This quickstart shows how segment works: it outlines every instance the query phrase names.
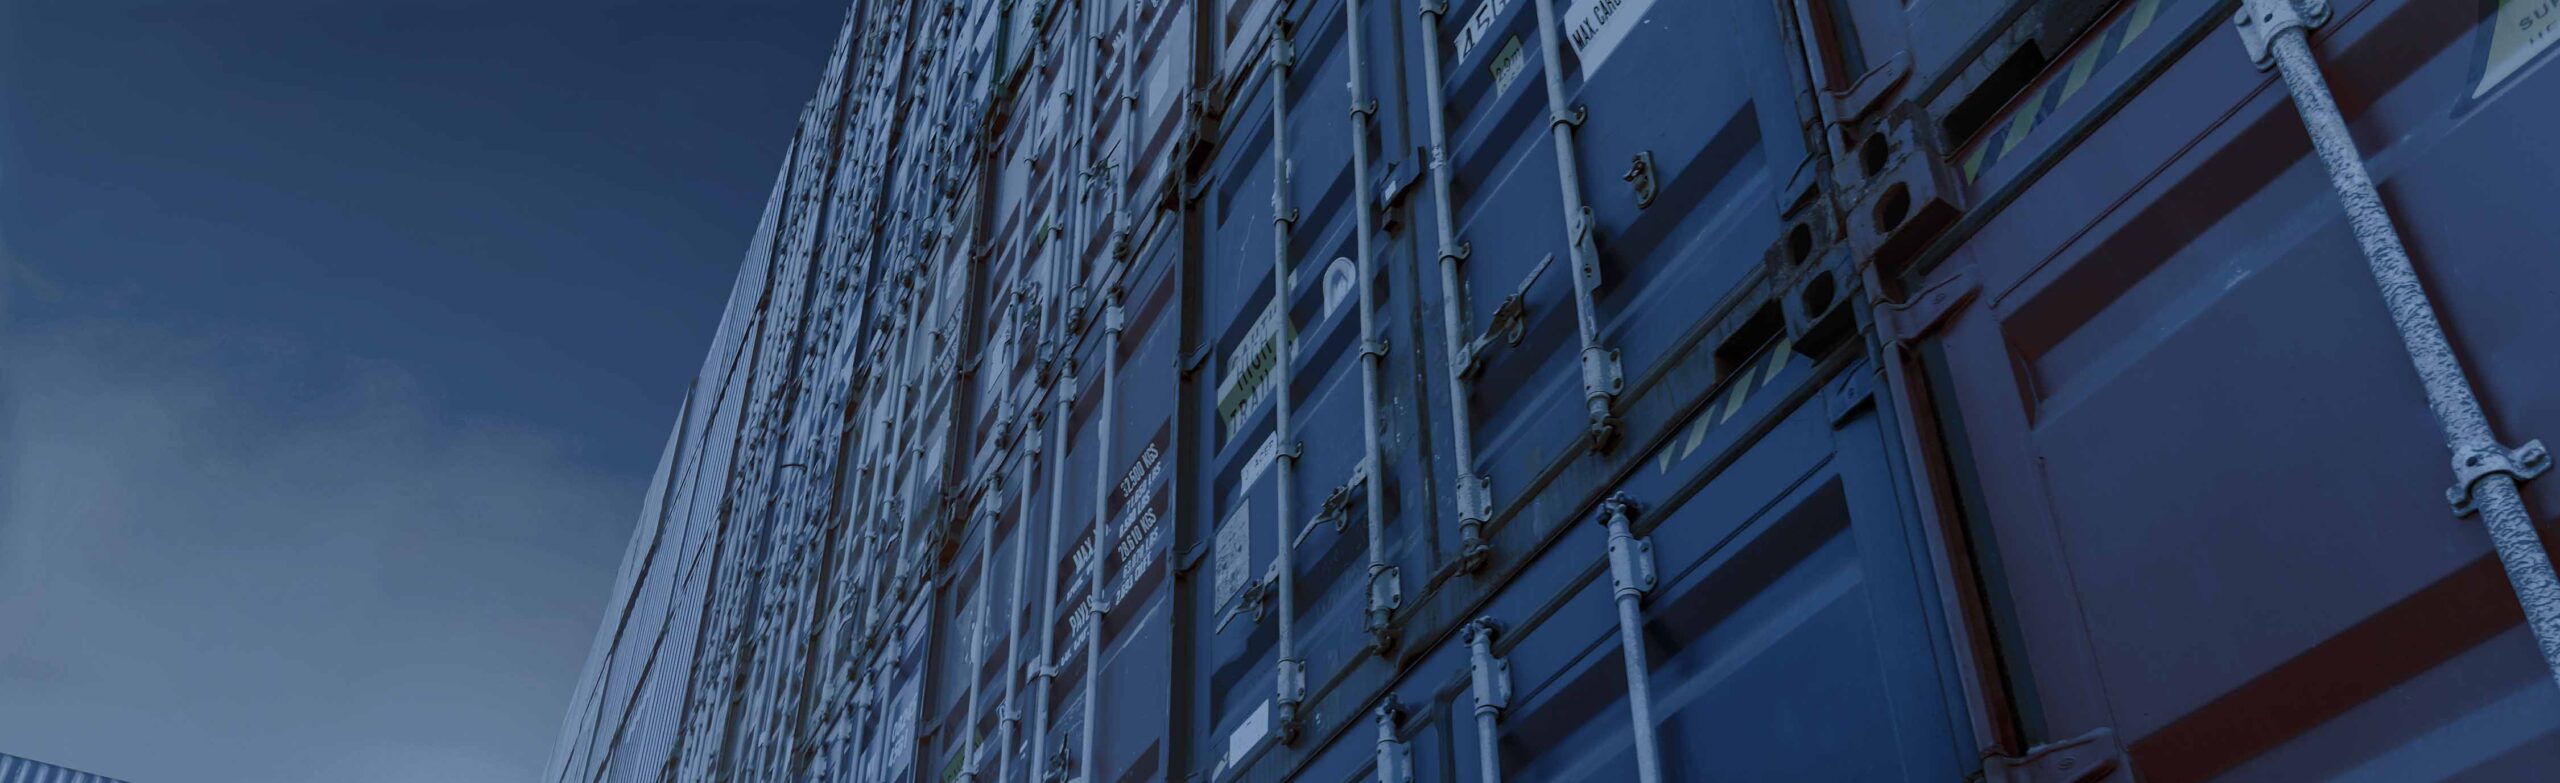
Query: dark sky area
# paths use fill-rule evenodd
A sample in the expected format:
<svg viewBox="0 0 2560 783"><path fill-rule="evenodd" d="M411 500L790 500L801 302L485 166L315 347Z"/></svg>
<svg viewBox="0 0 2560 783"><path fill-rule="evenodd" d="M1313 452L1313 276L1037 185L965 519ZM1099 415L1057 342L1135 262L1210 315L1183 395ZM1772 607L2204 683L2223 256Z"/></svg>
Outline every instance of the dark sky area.
<svg viewBox="0 0 2560 783"><path fill-rule="evenodd" d="M801 105L813 92L845 0L0 0L0 382L0 751L148 783L527 780L546 762L651 468L710 335Z"/></svg>

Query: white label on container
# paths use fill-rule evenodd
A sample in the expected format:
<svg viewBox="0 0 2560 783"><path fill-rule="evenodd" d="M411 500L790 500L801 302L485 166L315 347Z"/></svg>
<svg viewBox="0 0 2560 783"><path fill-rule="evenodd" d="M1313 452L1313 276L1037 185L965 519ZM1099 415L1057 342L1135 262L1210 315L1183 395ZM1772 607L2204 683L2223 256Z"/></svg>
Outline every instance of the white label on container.
<svg viewBox="0 0 2560 783"><path fill-rule="evenodd" d="M1565 12L1562 24L1575 50L1584 80L1589 81L1632 29L1639 24L1655 0L1581 0Z"/></svg>
<svg viewBox="0 0 2560 783"><path fill-rule="evenodd" d="M2483 74L2471 97L2477 98L2485 95L2528 65L2560 39L2560 0L2501 0L2490 31Z"/></svg>
<svg viewBox="0 0 2560 783"><path fill-rule="evenodd" d="M1239 498L1246 496L1261 477L1276 460L1278 448L1277 432L1266 436L1242 468L1236 493Z"/></svg>
<svg viewBox="0 0 2560 783"><path fill-rule="evenodd" d="M1328 318L1338 311L1341 304L1351 296L1357 283L1357 267L1348 257L1338 257L1329 264L1324 273L1323 286L1325 313Z"/></svg>
<svg viewBox="0 0 2560 783"><path fill-rule="evenodd" d="M1250 551L1250 522L1249 507L1240 506L1216 532L1213 556L1213 606L1223 608L1246 586L1251 574Z"/></svg>
<svg viewBox="0 0 2560 783"><path fill-rule="evenodd" d="M913 763L913 752L917 736L919 714L918 681L911 679L901 688L893 703L893 723L888 734L895 738L883 764L889 780L898 777Z"/></svg>
<svg viewBox="0 0 2560 783"><path fill-rule="evenodd" d="M1147 81L1148 85L1141 107L1151 113L1159 114L1175 105L1169 97L1175 88L1173 79L1178 61L1160 60L1150 64Z"/></svg>
<svg viewBox="0 0 2560 783"><path fill-rule="evenodd" d="M1525 69L1526 61L1521 38L1516 35L1509 38L1487 65L1494 79L1494 93L1498 95L1506 92Z"/></svg>
<svg viewBox="0 0 2560 783"><path fill-rule="evenodd" d="M1269 721L1270 701L1264 701L1229 735L1224 764L1231 766L1241 760L1269 734Z"/></svg>
<svg viewBox="0 0 2560 783"><path fill-rule="evenodd" d="M1510 5L1510 0L1482 0L1477 5L1455 37L1455 62L1463 63L1482 42L1499 16Z"/></svg>
<svg viewBox="0 0 2560 783"><path fill-rule="evenodd" d="M1278 307L1266 307L1228 357L1218 388L1219 415L1228 431L1232 432L1243 418L1259 409L1275 386L1277 362L1281 360L1278 349L1282 341L1283 318Z"/></svg>

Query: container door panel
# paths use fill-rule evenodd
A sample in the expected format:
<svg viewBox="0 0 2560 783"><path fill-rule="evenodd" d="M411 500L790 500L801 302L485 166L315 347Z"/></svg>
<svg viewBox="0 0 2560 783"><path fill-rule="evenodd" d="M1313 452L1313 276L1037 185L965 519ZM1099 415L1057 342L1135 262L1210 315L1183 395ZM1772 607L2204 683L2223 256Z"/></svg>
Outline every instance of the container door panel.
<svg viewBox="0 0 2560 783"><path fill-rule="evenodd" d="M1368 96L1380 106L1361 139L1372 155L1371 182L1353 179L1349 27L1343 5L1326 3L1292 9L1291 62L1285 86L1266 62L1242 78L1228 104L1200 208L1205 230L1199 270L1200 371L1192 378L1200 400L1203 459L1196 474L1206 516L1198 528L1211 560L1194 636L1217 734L1199 764L1215 768L1231 737L1237 750L1250 750L1258 730L1245 725L1272 700L1276 621L1248 605L1221 631L1214 630L1258 590L1280 545L1295 547L1296 655L1306 661L1310 703L1324 698L1329 681L1368 661L1365 492L1382 492L1387 562L1401 567L1408 594L1429 574L1429 489L1444 482L1433 476L1415 377L1423 368L1411 276L1411 235L1380 229L1371 237L1376 335L1385 345L1374 422L1365 421L1356 211L1365 190L1374 208L1409 134L1395 79L1411 7L1373 1L1362 6ZM1286 210L1274 212L1273 93L1285 88L1287 184ZM1274 217L1288 215L1287 279L1278 282L1286 304L1274 309ZM1379 428L1383 481L1364 489L1364 425ZM1276 433L1277 376L1288 375L1292 428L1284 444ZM1290 498L1289 542L1275 532L1279 492ZM1293 484L1280 487L1281 452L1294 449Z"/></svg>
<svg viewBox="0 0 2560 783"><path fill-rule="evenodd" d="M1272 310L1273 176L1269 107L1272 71L1263 70L1230 98L1231 111L1200 209L1204 236L1196 305L1208 356L1191 380L1203 463L1194 473L1205 514L1203 539L1212 540L1210 592L1190 616L1197 669L1207 687L1193 687L1190 700L1211 730L1201 735L1199 766L1221 771L1260 744L1269 734L1271 651L1277 631L1255 606L1277 540L1273 528L1274 463L1279 445L1272 430L1269 398L1277 362L1294 361L1296 353L1281 347L1297 318ZM1308 301L1302 294L1317 278L1301 268L1286 281L1292 301ZM1296 508L1307 508L1303 494L1295 495Z"/></svg>
<svg viewBox="0 0 2560 783"><path fill-rule="evenodd" d="M1558 3L1559 24L1569 28L1561 76L1568 115L1580 110L1574 161L1601 258L1593 314L1601 345L1618 352L1628 395L1643 394L1647 378L1703 319L1744 285L1779 232L1778 192L1806 156L1773 6L1752 3L1598 2ZM1517 294L1524 313L1517 332L1494 339L1475 387L1477 423L1499 509L1516 502L1556 460L1581 453L1588 425L1576 327L1572 242L1559 183L1535 3L1525 0L1485 0L1457 4L1443 29L1457 230L1471 249L1464 266L1469 339L1496 326L1507 298Z"/></svg>
<svg viewBox="0 0 2560 783"><path fill-rule="evenodd" d="M2252 70L2226 27L2186 50L2108 126L2093 132L1938 270L1942 281L1961 268L1979 276L1982 293L1937 343L1939 381L1980 478L1977 512L1997 563L1991 624L2008 626L2026 661L2010 670L2030 741L2112 728L2146 780L2287 779L2337 775L2435 781L2560 760L2560 716L2521 710L2553 699L2481 530L2448 512L2446 451L2343 215L2280 84ZM2560 243L2560 231L2482 205L2534 203L2559 195L2538 132L2560 114L2548 98L2560 84L2529 72L2483 88L2481 56L2495 37L2474 5L2379 0L2344 4L2317 46L2443 316L2501 431L2518 443L2560 425L2560 397L2531 345L2560 326L2548 297L2560 279L2547 265L2511 262ZM2559 492L2528 484L2528 502L2549 513ZM2122 188L2123 198L2090 198L2090 187ZM2491 737L2458 727L2498 724Z"/></svg>
<svg viewBox="0 0 2560 783"><path fill-rule="evenodd" d="M1699 435L1674 439L1621 489L1638 507L1661 579L1645 604L1649 675L1667 779L1959 780L1972 769L1954 706L1951 664L1937 651L1944 632L1931 618L1935 597L1920 575L1925 554L1907 521L1885 454L1882 427L1864 401L1862 364L1827 382L1779 345L1681 429ZM1494 619L1536 618L1506 651L1519 694L1503 721L1501 753L1508 775L1523 780L1621 780L1635 776L1623 660L1611 612L1612 582L1606 568L1590 570L1603 556L1604 535L1587 524L1568 534L1486 609ZM1548 585L1556 578L1589 579L1563 591ZM1464 742L1478 739L1471 726L1461 726Z"/></svg>
<svg viewBox="0 0 2560 783"><path fill-rule="evenodd" d="M1108 550L1095 554L1104 564L1101 682L1089 688L1102 694L1096 731L1096 776L1105 781L1164 780L1165 774L1158 760L1171 727L1162 717L1170 696L1167 672L1171 646L1163 566L1172 497L1173 402L1178 281L1170 243L1140 254L1127 285L1126 322L1119 355L1108 360L1118 364L1117 406L1112 416L1112 453L1087 455L1071 461L1069 484L1093 482L1092 470L1105 470ZM1081 652L1068 656L1069 663L1081 666ZM1090 514L1092 499L1089 488L1083 497Z"/></svg>

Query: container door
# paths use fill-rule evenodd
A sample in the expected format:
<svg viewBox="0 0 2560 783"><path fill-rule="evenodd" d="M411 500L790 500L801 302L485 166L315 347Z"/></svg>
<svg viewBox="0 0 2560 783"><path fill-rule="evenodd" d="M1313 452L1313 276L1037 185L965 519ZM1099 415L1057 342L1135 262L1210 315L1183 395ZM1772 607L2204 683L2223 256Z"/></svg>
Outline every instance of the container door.
<svg viewBox="0 0 2560 783"><path fill-rule="evenodd" d="M1868 403L1871 365L1809 362L1776 345L1707 402L1617 490L1634 507L1634 527L1649 540L1658 580L1642 602L1643 632L1664 777L1669 780L1963 780L1974 770L1956 686L1927 574L1927 549L1908 517L1886 446L1887 426ZM1569 532L1482 610L1498 627L1496 652L1507 660L1515 694L1495 737L1506 780L1635 780L1626 666L1621 651L1604 527L1586 521ZM1448 705L1455 765L1447 779L1477 780L1479 733L1469 692L1460 689ZM1459 683L1467 683L1466 648L1462 643L1451 657Z"/></svg>
<svg viewBox="0 0 2560 783"><path fill-rule="evenodd" d="M1929 380L1906 391L1933 416L1951 487L1945 528L1976 567L1957 581L1981 587L1979 622L2008 748L2112 735L2142 780L2541 780L2560 762L2560 702L2480 527L2449 512L2447 452L2326 178L2281 83L2251 67L2220 3L2127 3L2084 70L2064 69L1994 123L2015 132L1972 182L1980 226L1920 290L1970 298L1907 365ZM2560 115L2560 81L2531 67L2551 28L2523 2L2343 1L2314 44L2494 424L2512 444L2560 432L2560 391L2546 341L2560 332L2560 268L2543 261L2560 242L2560 224L2522 215L2560 195L2550 130ZM2547 517L2560 507L2560 481L2527 484L2527 502Z"/></svg>
<svg viewBox="0 0 2560 783"><path fill-rule="evenodd" d="M1614 358L1620 378L1602 389L1620 413L1647 394L1695 327L1744 298L1781 227L1782 189L1807 156L1775 7L1768 3L1554 0L1561 67L1551 75L1543 64L1541 24L1534 0L1455 1L1442 31L1456 234L1470 248L1462 270L1465 339L1486 341L1473 385L1475 430L1498 519L1542 490L1554 465L1588 455L1594 443L1578 318L1593 322L1593 347ZM1584 244L1595 259L1588 314L1578 312L1576 258ZM1572 124L1574 155L1560 163L1551 131L1559 114ZM1560 178L1568 167L1579 181L1568 197ZM1433 108L1414 101L1415 122ZM1550 105L1550 78L1564 103ZM1569 217L1568 198L1588 209Z"/></svg>
<svg viewBox="0 0 2560 783"><path fill-rule="evenodd" d="M1382 1L1362 4L1362 50L1354 53L1344 4L1237 4L1230 9L1270 7L1287 12L1285 69L1274 67L1273 30L1265 20L1254 56L1222 76L1227 106L1213 158L1204 161L1193 311L1201 332L1189 381L1201 454L1191 478L1196 529L1210 563L1187 626L1200 669L1190 687L1208 726L1189 774L1215 776L1253 764L1287 727L1277 712L1278 627L1274 559L1283 545L1292 549L1293 658L1304 660L1310 706L1353 671L1384 664L1371 648L1371 595L1419 593L1437 560L1432 489L1446 480L1434 474L1425 389L1416 380L1435 368L1421 348L1411 232L1391 233L1379 219L1369 239L1373 311L1360 311L1360 204L1379 212L1385 181L1417 170L1404 156L1413 131L1395 100L1407 6ZM1363 59L1364 93L1382 107L1364 129L1352 122L1351 74L1355 55ZM1379 559L1395 570L1371 581L1368 500L1378 496ZM1379 345L1375 383L1364 377L1364 326ZM1354 181L1354 143L1371 154L1370 182ZM1275 278L1275 247L1284 237L1287 273ZM1280 432L1280 395L1288 397L1289 430ZM1376 432L1378 470L1370 470L1369 430ZM1273 133L1278 111L1286 133Z"/></svg>

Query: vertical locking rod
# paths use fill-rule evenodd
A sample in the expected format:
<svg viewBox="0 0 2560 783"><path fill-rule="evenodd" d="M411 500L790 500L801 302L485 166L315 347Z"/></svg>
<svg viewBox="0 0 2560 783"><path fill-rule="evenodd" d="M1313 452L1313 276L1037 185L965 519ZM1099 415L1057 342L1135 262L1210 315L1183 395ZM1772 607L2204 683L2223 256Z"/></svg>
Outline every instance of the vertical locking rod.
<svg viewBox="0 0 2560 783"><path fill-rule="evenodd" d="M1448 0L1421 0L1424 78L1429 136L1429 168L1433 199L1442 300L1443 334L1449 362L1446 371L1451 404L1453 459L1456 466L1456 496L1460 530L1459 561L1462 570L1473 571L1481 567L1491 553L1483 529L1491 514L1490 480L1476 467L1472 425L1471 380L1466 366L1472 362L1462 318L1466 300L1459 265L1466 254L1456 239L1443 69L1439 32L1448 11Z"/></svg>
<svg viewBox="0 0 2560 783"><path fill-rule="evenodd" d="M1288 156L1287 91L1294 59L1285 15L1274 15L1268 85L1272 98L1273 210L1274 250L1272 276L1272 315L1279 323L1271 338L1275 355L1269 383L1273 384L1275 457L1275 551L1274 555L1276 619L1275 680L1279 738L1284 744L1296 742L1300 720L1299 709L1305 693L1304 661L1295 655L1294 557L1291 544L1297 449L1291 423L1295 324L1289 308L1291 244L1296 213L1290 202L1291 164Z"/></svg>
<svg viewBox="0 0 2560 783"><path fill-rule="evenodd" d="M1051 693L1059 660L1054 629L1058 618L1059 536L1064 520L1065 468L1068 456L1075 387L1070 370L1069 315L1061 309L1079 270L1081 248L1065 242L1053 244L1051 298L1054 349L1058 357L1053 433L1055 448L1050 464L1051 472L1043 606L1041 621L1041 651L1034 676L1038 683L1035 693L1031 744L1026 761L1036 770L1049 763L1048 750ZM1062 81L1072 78L1068 108L1075 115L1078 130L1070 160L1059 166L1058 179L1072 182L1084 161L1085 140L1090 136L1090 114L1082 103L1089 69L1084 58L1091 54L1089 44L1069 53L1068 58L1073 74L1060 76ZM1083 195L1070 185L1069 190L1075 197L1060 205L1060 210L1075 209L1069 216L1080 229L1073 235L1082 238ZM1086 7L1079 1L1073 11L1070 41L1083 41Z"/></svg>
<svg viewBox="0 0 2560 783"><path fill-rule="evenodd" d="M1393 652L1396 640L1392 626L1402 598L1399 570L1387 562L1384 524L1385 468L1379 433L1379 378L1386 348L1375 326L1374 257L1375 207L1369 176L1370 156L1368 138L1377 108L1366 96L1365 80L1367 57L1361 0L1345 0L1352 139L1352 187L1356 217L1356 262L1362 415L1359 426L1363 437L1368 592L1366 614L1371 651L1383 656Z"/></svg>
<svg viewBox="0 0 2560 783"><path fill-rule="evenodd" d="M1051 689L1057 660L1054 629L1058 615L1059 537L1064 509L1065 465L1069 452L1069 425L1076 392L1071 365L1064 348L1067 336L1062 300L1069 277L1072 257L1059 253L1051 255L1051 280L1047 305L1054 357L1052 397L1055 405L1050 425L1054 450L1048 458L1050 470L1046 544L1043 549L1043 608L1039 619L1040 653L1034 664L1033 722L1029 728L1030 742L1026 763L1032 765L1046 764Z"/></svg>
<svg viewBox="0 0 2560 783"><path fill-rule="evenodd" d="M1079 747L1083 781L1094 781L1096 727L1099 722L1098 706L1102 624L1110 606L1108 559L1115 545L1107 506L1111 485L1110 466L1118 384L1117 363L1125 317L1115 289L1107 292L1104 319L1104 340L1096 361L1101 365L1101 397L1097 414L1098 441L1094 457L1093 542L1086 597L1085 648L1085 695Z"/></svg>
<svg viewBox="0 0 2560 783"><path fill-rule="evenodd" d="M968 665L967 705L962 753L963 770L959 779L965 783L976 783L979 758L979 714L982 692L983 655L986 641L986 628L992 609L990 597L995 540L994 533L996 522L992 514L981 522L981 536L977 584L973 595L975 614L972 624L968 655L964 657Z"/></svg>
<svg viewBox="0 0 2560 783"><path fill-rule="evenodd" d="M1502 770L1499 754L1499 720L1512 694L1508 664L1492 654L1492 646L1499 629L1490 618L1479 618L1462 628L1462 635L1470 650L1470 682L1475 704L1474 713L1478 738L1478 762L1481 783L1502 783Z"/></svg>
<svg viewBox="0 0 2560 783"><path fill-rule="evenodd" d="M1650 542L1632 534L1631 515L1636 512L1633 502L1620 492L1603 501L1596 516L1607 534L1607 557L1612 580L1622 654L1626 673L1639 783L1658 783L1662 780L1649 680L1649 668L1642 629L1641 601L1654 588L1656 577Z"/></svg>
<svg viewBox="0 0 2560 783"><path fill-rule="evenodd" d="M1402 735L1399 723L1405 711L1392 694L1374 712L1378 738L1374 764L1377 783L1412 783L1414 779L1411 745Z"/></svg>
<svg viewBox="0 0 2560 783"><path fill-rule="evenodd" d="M997 783L1011 783L1013 750L1019 741L1022 714L1018 697L1022 671L1020 658L1026 631L1020 620L1029 610L1024 592L1029 581L1028 564L1035 483L1042 460L1044 427L1055 426L1039 413L1037 404L1025 401L1022 435L1017 439L1024 451L1018 471L1016 539L1012 563L1010 611L1007 616L1007 654L1004 670L1006 690L999 728ZM1051 319L1031 312L1028 292L1031 273L1030 260L1027 256L1018 262L1023 279L1018 309L1027 325ZM1052 325L1041 323L1020 330L1017 345L1030 345L1034 330Z"/></svg>
<svg viewBox="0 0 2560 783"><path fill-rule="evenodd" d="M1600 283L1595 220L1582 192L1575 128L1582 122L1580 109L1568 108L1562 70L1561 39L1565 33L1557 21L1553 0L1534 0L1539 21L1544 84L1548 98L1552 144L1558 169L1564 219L1571 250L1576 323L1591 449L1605 452L1614 446L1618 435L1615 400L1624 383L1618 352L1600 343L1594 293Z"/></svg>
<svg viewBox="0 0 2560 783"><path fill-rule="evenodd" d="M1039 433L1033 432L1027 421L1022 441L1028 447L1019 465L1020 485L1017 489L1016 542L1011 564L1010 608L1007 614L1006 659L1002 672L1005 684L1003 706L1000 710L996 754L998 759L996 781L1003 783L1010 781L1012 750L1017 741L1020 717L1018 703L1020 654L1023 629L1018 619L1026 612L1024 591L1028 575L1029 525L1032 509L1033 479L1039 466Z"/></svg>
<svg viewBox="0 0 2560 783"><path fill-rule="evenodd" d="M1095 781L1095 735L1099 714L1100 634L1109 547L1109 520L1105 518L1112 433L1111 412L1115 402L1118 313L1117 303L1106 303L1106 346L1097 358L1102 376L1097 421L1097 442L1092 461L1095 491L1090 537L1092 545L1083 607L1084 683L1076 761L1080 783ZM1094 148L1095 111L1104 108L1100 99L1104 89L1095 70L1100 66L1101 35L1087 31L1095 26L1094 7L1079 2L1077 29L1084 45L1078 68L1079 96L1091 96L1089 103L1074 106L1081 128L1078 137L1080 164L1098 175L1102 152ZM1100 220L1087 208L1072 254L1080 258L1091 245ZM1098 279L1108 261L1097 258L1087 280ZM1115 196L1114 216L1120 216ZM1079 204L1090 200L1080 194Z"/></svg>
<svg viewBox="0 0 2560 783"><path fill-rule="evenodd" d="M2560 585L2516 484L2549 469L2551 459L2538 440L2516 450L2504 446L2496 438L2373 181L2309 44L2307 32L2328 19L2327 0L2243 0L2235 24L2259 67L2279 70L2335 189L2405 347L2423 383L2428 402L2451 450L2457 483L2446 493L2458 512L2479 511L2550 673L2560 682Z"/></svg>
<svg viewBox="0 0 2560 783"><path fill-rule="evenodd" d="M1136 174L1135 160L1140 134L1136 124L1138 96L1134 88L1135 73L1139 65L1139 46L1143 33L1139 26L1138 8L1144 0L1122 0L1122 20L1123 40L1120 47L1121 67L1117 102L1121 112L1117 124L1121 130L1121 154L1116 173L1115 224L1114 239L1111 243L1111 255L1126 264L1134 255L1135 218L1130 209L1131 192Z"/></svg>

